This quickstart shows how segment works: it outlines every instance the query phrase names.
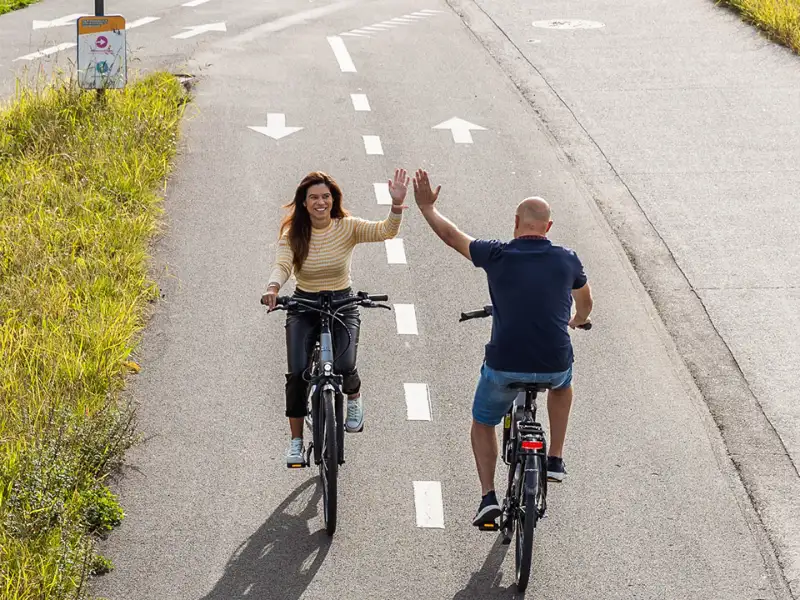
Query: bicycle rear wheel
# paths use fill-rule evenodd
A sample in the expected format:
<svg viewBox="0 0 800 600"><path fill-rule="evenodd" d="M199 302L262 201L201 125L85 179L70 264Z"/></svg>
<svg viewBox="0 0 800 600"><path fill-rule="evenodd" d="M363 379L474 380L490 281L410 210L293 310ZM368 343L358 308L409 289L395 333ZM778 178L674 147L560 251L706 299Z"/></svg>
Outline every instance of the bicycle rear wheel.
<svg viewBox="0 0 800 600"><path fill-rule="evenodd" d="M516 584L519 592L524 592L528 584L532 561L534 534L535 527L538 519L538 499L540 495L540 457L532 455L528 455L523 463L518 463L523 469L520 485L518 491L519 502L517 507L515 528L516 532L516 550L515 555L516 577Z"/></svg>
<svg viewBox="0 0 800 600"><path fill-rule="evenodd" d="M322 392L321 402L323 415L322 440L322 459L320 463L320 475L323 487L323 502L324 518L327 535L332 536L336 530L337 518L337 503L338 451L336 423L333 391L325 388Z"/></svg>

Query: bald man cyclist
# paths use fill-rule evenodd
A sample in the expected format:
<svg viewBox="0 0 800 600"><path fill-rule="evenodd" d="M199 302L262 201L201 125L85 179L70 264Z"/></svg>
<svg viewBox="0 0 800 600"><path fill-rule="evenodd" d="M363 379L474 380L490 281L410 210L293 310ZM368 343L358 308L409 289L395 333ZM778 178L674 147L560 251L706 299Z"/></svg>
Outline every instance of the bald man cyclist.
<svg viewBox="0 0 800 600"><path fill-rule="evenodd" d="M495 240L477 240L466 234L439 212L435 206L441 186L432 191L427 172L420 170L414 175L413 184L416 203L430 227L447 244L486 272L493 309L491 341L486 345L484 360L473 402L471 440L482 491L482 499L473 521L475 526L494 521L502 512L495 493L494 479L498 450L495 428L511 406L518 393L507 386L515 382L546 382L552 385L547 397L551 436L547 463L548 479L557 482L564 481L566 471L562 454L572 400L572 373L573 353L568 328L575 328L588 322L593 303L590 287L581 262L574 251L551 243L546 236L553 224L549 204L539 197L527 198L518 205L515 217L514 239L506 243ZM573 297L577 314L571 315Z"/></svg>

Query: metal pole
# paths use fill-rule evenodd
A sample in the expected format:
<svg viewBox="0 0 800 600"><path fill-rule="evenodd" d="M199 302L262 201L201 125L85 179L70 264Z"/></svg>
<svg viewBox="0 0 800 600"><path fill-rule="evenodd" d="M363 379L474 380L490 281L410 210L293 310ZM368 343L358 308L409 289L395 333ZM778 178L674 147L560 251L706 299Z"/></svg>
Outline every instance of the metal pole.
<svg viewBox="0 0 800 600"><path fill-rule="evenodd" d="M104 0L95 0L95 16L104 16ZM97 90L97 97L98 101L104 101L104 95L105 89L101 88Z"/></svg>

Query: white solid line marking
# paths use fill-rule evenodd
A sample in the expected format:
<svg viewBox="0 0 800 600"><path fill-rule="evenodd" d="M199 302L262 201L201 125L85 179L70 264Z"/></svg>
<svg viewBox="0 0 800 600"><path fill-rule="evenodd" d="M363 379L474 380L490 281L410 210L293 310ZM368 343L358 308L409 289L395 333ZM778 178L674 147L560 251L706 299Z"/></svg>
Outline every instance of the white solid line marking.
<svg viewBox="0 0 800 600"><path fill-rule="evenodd" d="M344 42L341 37L335 36L329 36L327 39L333 51L342 72L356 72L356 69Z"/></svg>
<svg viewBox="0 0 800 600"><path fill-rule="evenodd" d="M398 334L405 335L418 335L417 322L415 312L415 308L413 304L394 304L395 315Z"/></svg>
<svg viewBox="0 0 800 600"><path fill-rule="evenodd" d="M403 240L399 238L392 239L386 240L385 241L388 264L407 264L404 248Z"/></svg>
<svg viewBox="0 0 800 600"><path fill-rule="evenodd" d="M130 30L156 21L160 19L159 17L145 17L132 22L131 22L126 25L126 29Z"/></svg>
<svg viewBox="0 0 800 600"><path fill-rule="evenodd" d="M44 49L40 51L16 58L14 61L23 60L33 60L40 58L77 46L77 43L67 42L69 43L64 43Z"/></svg>
<svg viewBox="0 0 800 600"><path fill-rule="evenodd" d="M442 497L441 483L437 481L413 481L416 513L416 522L418 527L431 528L444 528L444 519Z"/></svg>
<svg viewBox="0 0 800 600"><path fill-rule="evenodd" d="M374 183L374 191L378 205L391 205L392 201L387 182L383 182L381 183Z"/></svg>
<svg viewBox="0 0 800 600"><path fill-rule="evenodd" d="M364 111L368 112L371 111L367 95L365 94L351 94L351 99L353 104L354 110L359 111Z"/></svg>
<svg viewBox="0 0 800 600"><path fill-rule="evenodd" d="M414 420L431 421L431 409L428 385L424 383L404 383L405 397L407 408L407 420Z"/></svg>
<svg viewBox="0 0 800 600"><path fill-rule="evenodd" d="M364 135L363 138L365 148L367 155L383 155L383 151L380 139L380 137L375 135Z"/></svg>
<svg viewBox="0 0 800 600"><path fill-rule="evenodd" d="M188 7L195 7L205 3L209 1L210 0L192 0L190 1L185 3L181 6Z"/></svg>

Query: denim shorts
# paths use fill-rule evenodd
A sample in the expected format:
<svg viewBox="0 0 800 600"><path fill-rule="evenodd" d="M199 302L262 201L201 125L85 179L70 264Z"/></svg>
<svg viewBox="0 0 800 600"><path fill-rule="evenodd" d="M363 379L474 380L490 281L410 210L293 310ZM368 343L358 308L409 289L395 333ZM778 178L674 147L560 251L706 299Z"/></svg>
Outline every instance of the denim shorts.
<svg viewBox="0 0 800 600"><path fill-rule="evenodd" d="M484 363L481 368L480 378L477 386L473 403L472 415L475 421L486 426L494 426L500 423L519 392L508 387L512 383L520 382L531 383L550 383L553 389L561 389L568 388L572 381L572 366L565 371L553 373L519 373L499 371L493 369Z"/></svg>

